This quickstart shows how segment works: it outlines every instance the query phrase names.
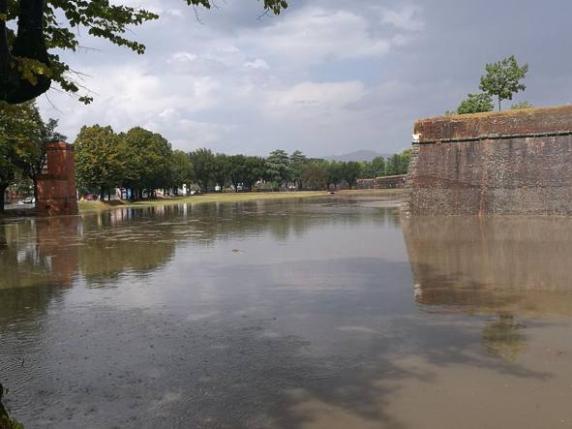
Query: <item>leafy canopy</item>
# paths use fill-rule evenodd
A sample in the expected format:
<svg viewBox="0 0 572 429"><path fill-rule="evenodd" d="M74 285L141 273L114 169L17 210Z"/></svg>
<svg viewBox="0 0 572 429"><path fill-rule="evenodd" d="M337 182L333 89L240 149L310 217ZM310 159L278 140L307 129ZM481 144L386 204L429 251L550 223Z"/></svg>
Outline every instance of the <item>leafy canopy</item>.
<svg viewBox="0 0 572 429"><path fill-rule="evenodd" d="M491 95L486 93L480 93L476 94L468 94L468 97L464 100L461 103L457 109L457 114L463 115L464 114L468 114L486 112L491 112L494 108L493 99Z"/></svg>
<svg viewBox="0 0 572 429"><path fill-rule="evenodd" d="M525 78L529 68L527 63L520 67L514 55L492 64L485 65L486 74L481 77L480 89L489 95L497 98L500 112L502 105L502 100L512 100L514 94L525 90L526 86L520 82Z"/></svg>
<svg viewBox="0 0 572 429"><path fill-rule="evenodd" d="M91 36L104 39L115 45L125 47L139 54L145 53L145 45L131 38L128 34L131 28L159 18L158 14L147 9L129 6L108 0L0 0L0 66L2 73L0 81L2 99L6 99L18 84L27 86L24 96L20 94L19 98L31 99L47 90L51 81L56 81L64 91L75 94L80 93L80 87L73 78L70 65L61 58L60 51L76 51L79 47L78 34L85 32ZM289 5L285 0L263 0L264 10L269 13L278 14ZM216 4L211 0L183 0L190 6L200 6L209 9ZM10 23L19 18L18 31L27 37L16 35ZM78 98L85 103L91 102L91 97L84 94ZM43 15L43 28L39 18ZM18 77L13 76L16 70Z"/></svg>

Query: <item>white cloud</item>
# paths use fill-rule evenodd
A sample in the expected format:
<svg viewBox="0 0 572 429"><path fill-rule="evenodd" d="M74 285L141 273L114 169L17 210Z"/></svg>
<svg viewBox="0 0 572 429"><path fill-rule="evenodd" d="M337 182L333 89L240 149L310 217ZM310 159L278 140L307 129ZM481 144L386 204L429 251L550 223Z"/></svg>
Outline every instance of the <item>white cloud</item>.
<svg viewBox="0 0 572 429"><path fill-rule="evenodd" d="M393 9L382 9L382 24L389 24L398 29L403 30L417 32L422 31L425 27L425 23L422 17L422 11L421 7L413 5L406 5L397 10Z"/></svg>
<svg viewBox="0 0 572 429"><path fill-rule="evenodd" d="M268 70L271 68L270 67L266 61L260 58L256 58L256 59L249 61L248 61L244 63L244 67L253 69L262 70Z"/></svg>
<svg viewBox="0 0 572 429"><path fill-rule="evenodd" d="M358 147L371 148L384 131L376 114L387 114L375 101L384 100L374 82L366 83L352 76L353 60L382 61L388 54L413 41L416 33L422 28L421 9L407 7L392 11L378 7L350 8L319 6L302 6L263 23L240 27L231 32L193 22L189 26L189 16L182 20L178 9L165 8L166 0L153 0L148 5L166 16L169 24L153 25L135 36L151 47L143 58L121 51L120 63L103 52L96 64L73 66L93 77L84 83L95 92L95 102L86 108L69 98L53 93L49 97L60 111L54 111L44 98L40 103L49 116L59 117L63 132L73 138L83 124L109 124L120 132L139 125L161 133L178 148L188 150L204 146L220 151L258 153L267 153L275 147L299 148L312 155L322 155L356 148L355 139ZM350 64L343 77L336 74L338 60ZM405 87L397 87L395 99ZM318 67L329 76L321 76ZM159 43L168 39L172 44Z"/></svg>
<svg viewBox="0 0 572 429"><path fill-rule="evenodd" d="M362 82L352 82L327 83L305 82L295 85L289 88L268 92L266 105L269 111L273 114L283 115L289 113L305 113L309 112L321 114L331 111L342 109L353 103L359 101L365 94L365 89Z"/></svg>
<svg viewBox="0 0 572 429"><path fill-rule="evenodd" d="M374 35L370 30L371 24L364 16L345 10L329 10L321 8L307 7L288 15L284 19L262 29L248 29L238 36L238 44L262 53L269 57L273 57L275 61L281 61L299 67L306 67L310 65L338 59L342 59L379 56L388 53L391 47L391 40Z"/></svg>

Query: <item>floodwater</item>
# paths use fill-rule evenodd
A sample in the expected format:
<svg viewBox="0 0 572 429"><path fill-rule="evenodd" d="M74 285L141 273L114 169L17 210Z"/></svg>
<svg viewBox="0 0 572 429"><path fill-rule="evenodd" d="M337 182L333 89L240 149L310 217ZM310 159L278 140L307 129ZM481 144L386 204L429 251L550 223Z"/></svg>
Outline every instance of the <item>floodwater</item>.
<svg viewBox="0 0 572 429"><path fill-rule="evenodd" d="M0 381L8 391L4 402L12 416L29 428L469 428L572 428L572 218L408 218L390 204L362 197L119 210L96 215L18 221L0 225Z"/></svg>

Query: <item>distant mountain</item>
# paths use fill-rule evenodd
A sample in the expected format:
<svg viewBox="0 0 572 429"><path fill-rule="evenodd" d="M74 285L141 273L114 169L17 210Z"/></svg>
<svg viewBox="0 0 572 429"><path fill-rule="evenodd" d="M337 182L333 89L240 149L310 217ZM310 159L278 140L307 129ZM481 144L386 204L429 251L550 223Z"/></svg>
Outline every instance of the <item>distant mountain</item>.
<svg viewBox="0 0 572 429"><path fill-rule="evenodd" d="M381 156L388 159L391 155L386 154L382 154L374 151L368 150L360 150L345 154L326 157L326 159L336 161L350 162L351 161L370 161L377 157Z"/></svg>

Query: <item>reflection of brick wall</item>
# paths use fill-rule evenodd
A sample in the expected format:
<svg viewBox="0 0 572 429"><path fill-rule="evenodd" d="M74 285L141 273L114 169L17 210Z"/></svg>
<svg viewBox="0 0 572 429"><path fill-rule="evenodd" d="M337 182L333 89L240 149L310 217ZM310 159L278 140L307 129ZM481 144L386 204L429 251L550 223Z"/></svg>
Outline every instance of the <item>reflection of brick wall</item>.
<svg viewBox="0 0 572 429"><path fill-rule="evenodd" d="M52 218L41 219L36 222L37 242L37 248L40 258L50 260L50 273L49 278L59 286L65 287L69 287L73 285L74 276L78 272L79 266L79 248L76 244L79 238L80 217L56 217Z"/></svg>
<svg viewBox="0 0 572 429"><path fill-rule="evenodd" d="M448 306L452 311L481 312L516 310L520 313L526 312L572 315L572 284L567 262L572 251L572 231L568 218L556 216L549 217L533 216L496 216L481 218L474 216L411 216L402 219L401 223L414 279L416 300L419 304Z"/></svg>
<svg viewBox="0 0 572 429"><path fill-rule="evenodd" d="M37 208L38 214L50 216L57 215L72 215L78 213L75 179L75 167L73 155L73 147L63 142L55 142L49 144L47 148L47 159L43 173L38 180L38 197Z"/></svg>
<svg viewBox="0 0 572 429"><path fill-rule="evenodd" d="M417 154L410 170L408 181L411 191L410 209L413 214L572 214L572 106L565 107L446 117L423 120L416 123L415 132L420 141L414 145Z"/></svg>

